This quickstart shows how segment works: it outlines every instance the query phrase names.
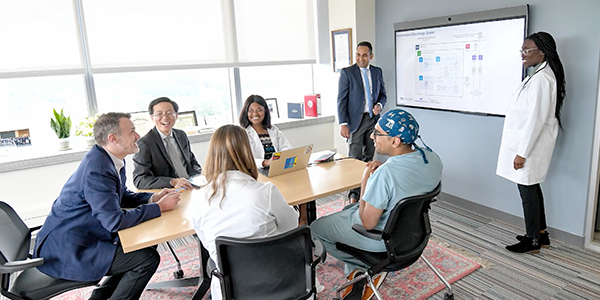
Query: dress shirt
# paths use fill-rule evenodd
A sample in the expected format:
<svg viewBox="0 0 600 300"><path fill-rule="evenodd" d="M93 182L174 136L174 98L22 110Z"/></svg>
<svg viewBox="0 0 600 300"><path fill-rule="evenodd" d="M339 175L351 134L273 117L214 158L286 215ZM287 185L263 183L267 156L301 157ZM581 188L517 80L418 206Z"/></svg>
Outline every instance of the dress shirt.
<svg viewBox="0 0 600 300"><path fill-rule="evenodd" d="M194 201L193 224L198 237L209 253L211 258L218 266L217 252L215 241L216 237L221 236L244 238L261 238L273 236L286 232L298 226L298 213L288 204L279 190L271 182L261 183L245 173L237 171L227 171L225 185L225 196L222 200L222 193L218 192L213 199L209 202L207 198L212 192L210 186L204 186L198 192L204 196ZM214 300L221 300L221 293L219 280L214 279L211 284L212 296Z"/></svg>

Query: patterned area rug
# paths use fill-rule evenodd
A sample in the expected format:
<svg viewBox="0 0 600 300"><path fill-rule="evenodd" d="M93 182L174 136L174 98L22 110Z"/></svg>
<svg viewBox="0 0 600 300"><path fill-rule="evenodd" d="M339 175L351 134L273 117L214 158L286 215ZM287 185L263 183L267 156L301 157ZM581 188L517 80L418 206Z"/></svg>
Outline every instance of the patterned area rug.
<svg viewBox="0 0 600 300"><path fill-rule="evenodd" d="M419 260L407 269L389 274L379 290L384 299L425 299L445 288L443 284L427 266L423 261ZM432 242L431 241L423 253L450 283L454 282L467 275L480 267L480 265ZM335 296L336 287L344 283L346 279L343 274L343 264L329 255L326 262L317 268L317 277L321 284L325 286L325 290L317 295L319 299L330 299ZM185 238L181 241L182 245L175 248L177 255L181 262L186 277L199 275L198 249L192 238ZM141 299L191 299L195 288L174 288L166 290L148 290L143 293ZM175 261L165 248L159 245L159 250L161 254L161 265L150 282L157 282L173 279L173 273L176 269ZM81 300L90 298L92 288L86 288L67 293L52 299L58 299L62 300L73 299ZM319 206L317 215L322 216L341 210L344 205L343 200L337 200ZM203 298L210 299L210 292Z"/></svg>
<svg viewBox="0 0 600 300"><path fill-rule="evenodd" d="M408 268L398 272L389 273L379 290L383 298L387 300L398 299L426 299L446 287L443 284L434 273L422 260L419 260ZM438 245L430 241L424 252L424 256L432 263L448 282L452 283L469 274L479 268L479 264ZM346 280L343 273L343 264L332 257L328 256L326 263L321 265L317 270L317 277L326 289L318 295L318 299L330 299L334 297L336 288L342 285ZM339 211L344 207L344 201L340 199L320 205L317 212L319 217Z"/></svg>

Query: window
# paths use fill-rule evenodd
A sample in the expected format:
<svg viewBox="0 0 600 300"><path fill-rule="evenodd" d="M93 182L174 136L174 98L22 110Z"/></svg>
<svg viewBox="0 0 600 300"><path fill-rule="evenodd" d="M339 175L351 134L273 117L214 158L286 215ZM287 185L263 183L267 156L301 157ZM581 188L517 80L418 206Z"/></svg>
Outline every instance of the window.
<svg viewBox="0 0 600 300"><path fill-rule="evenodd" d="M292 61L305 60L315 60L314 26L312 1L302 0L259 0L245 1L235 1L236 34L240 62Z"/></svg>
<svg viewBox="0 0 600 300"><path fill-rule="evenodd" d="M0 125L0 132L29 129L33 146L53 142L56 138L49 125L52 109L64 109L71 115L73 128L89 113L116 111L127 112L146 111L148 103L153 99L162 96L170 97L180 105L180 111L195 111L200 124L210 121L213 125L225 122L237 122L237 115L232 82L241 81L243 98L253 93L280 100L281 112L286 111L286 102L301 102L303 94L312 93L312 69L310 64L315 62L314 19L313 0L126 0L1 0L0 5L0 35L3 45L0 49L0 101L7 114ZM233 68L241 68L241 73L233 72ZM241 78L230 78L242 73Z"/></svg>
<svg viewBox="0 0 600 300"><path fill-rule="evenodd" d="M205 62L224 62L225 54L221 1L215 0L126 0L84 0L83 3L92 67L121 66L143 66L177 64L187 64Z"/></svg>
<svg viewBox="0 0 600 300"><path fill-rule="evenodd" d="M231 122L231 107L228 69L215 69L187 70L142 72L106 74L95 75L95 82L99 112L120 111L131 112L148 110L148 105L152 99L164 96L176 101L179 106L179 111L195 110L199 120L208 115L225 115Z"/></svg>
<svg viewBox="0 0 600 300"><path fill-rule="evenodd" d="M304 102L304 95L313 93L312 82L312 69L311 65L285 65L281 66L246 67L240 69L241 87L243 102L249 95L256 94L266 98L277 98L280 116L282 118L287 118L287 103L292 102Z"/></svg>
<svg viewBox="0 0 600 300"><path fill-rule="evenodd" d="M58 110L62 109L71 116L73 129L87 114L83 77L79 75L64 76L36 77L28 78L0 79L0 97L4 114L0 127L0 131L8 131L20 129L29 129L32 146L36 147L48 143L54 143L57 138L50 126L50 121L53 109Z"/></svg>
<svg viewBox="0 0 600 300"><path fill-rule="evenodd" d="M1 0L0 5L0 39L2 43L0 50L0 72L78 68L82 67L79 51L75 19L71 0Z"/></svg>

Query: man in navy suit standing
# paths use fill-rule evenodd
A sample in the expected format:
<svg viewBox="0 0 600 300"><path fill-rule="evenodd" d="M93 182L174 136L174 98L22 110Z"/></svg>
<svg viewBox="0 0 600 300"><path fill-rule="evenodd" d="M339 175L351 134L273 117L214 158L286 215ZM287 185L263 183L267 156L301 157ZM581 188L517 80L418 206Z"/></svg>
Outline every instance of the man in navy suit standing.
<svg viewBox="0 0 600 300"><path fill-rule="evenodd" d="M119 231L160 216L162 212L172 210L180 200L179 194L174 190L165 189L158 193L133 193L126 188L125 156L139 152L137 142L140 137L127 113L108 113L99 117L94 126L94 136L97 143L85 156L76 170L64 185L36 239L34 256L44 258L44 264L38 267L40 271L50 276L67 280L88 282L100 280L104 276L109 276L100 286L94 290L90 299L138 299L159 265L160 257L153 246L124 254L117 233ZM126 211L121 207L132 207Z"/></svg>
<svg viewBox="0 0 600 300"><path fill-rule="evenodd" d="M374 145L370 135L379 119L379 115L387 100L386 92L381 68L369 64L373 57L371 42L363 41L358 44L356 52L356 64L341 70L340 74L337 103L339 124L341 136L347 139L349 147L349 156L368 162L373 159L374 151ZM354 189L349 194L350 201L354 203L360 194L360 189Z"/></svg>

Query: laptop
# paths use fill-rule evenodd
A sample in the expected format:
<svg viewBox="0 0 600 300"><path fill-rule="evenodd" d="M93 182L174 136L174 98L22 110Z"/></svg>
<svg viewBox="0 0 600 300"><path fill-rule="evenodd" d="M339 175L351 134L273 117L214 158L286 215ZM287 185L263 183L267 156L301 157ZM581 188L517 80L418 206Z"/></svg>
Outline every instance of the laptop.
<svg viewBox="0 0 600 300"><path fill-rule="evenodd" d="M260 168L258 172L267 177L272 177L283 174L306 168L308 165L313 148L313 144L274 153L271 159L271 163L269 168Z"/></svg>

